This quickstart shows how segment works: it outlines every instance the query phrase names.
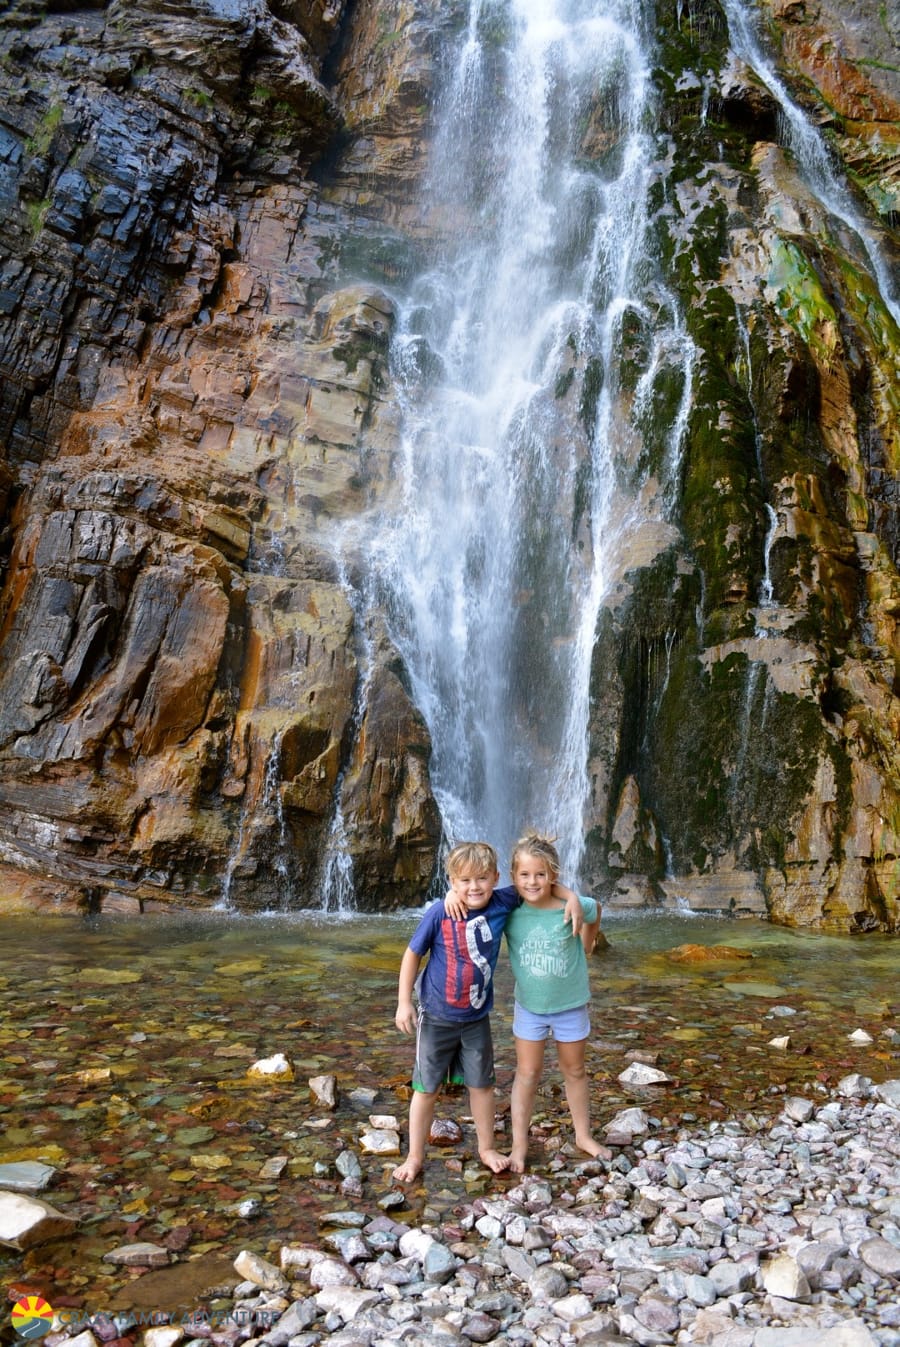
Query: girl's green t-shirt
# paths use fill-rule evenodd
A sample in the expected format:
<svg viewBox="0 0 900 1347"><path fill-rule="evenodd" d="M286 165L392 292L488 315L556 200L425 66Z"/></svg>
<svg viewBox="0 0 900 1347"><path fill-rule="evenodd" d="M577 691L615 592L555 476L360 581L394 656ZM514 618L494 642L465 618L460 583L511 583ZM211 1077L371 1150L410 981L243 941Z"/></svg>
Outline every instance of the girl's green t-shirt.
<svg viewBox="0 0 900 1347"><path fill-rule="evenodd" d="M545 1014L568 1010L586 1004L590 998L587 958L580 937L573 936L570 925L564 922L563 908L536 909L523 902L507 919L506 934L515 983L515 1000L534 1014ZM585 922L597 920L597 904L593 899L581 896L580 900Z"/></svg>

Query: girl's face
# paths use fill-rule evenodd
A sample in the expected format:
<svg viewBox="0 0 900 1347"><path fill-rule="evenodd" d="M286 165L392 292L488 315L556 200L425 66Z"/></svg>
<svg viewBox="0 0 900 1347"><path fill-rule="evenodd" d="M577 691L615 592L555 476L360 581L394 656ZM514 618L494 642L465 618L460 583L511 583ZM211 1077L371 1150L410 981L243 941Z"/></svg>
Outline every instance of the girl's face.
<svg viewBox="0 0 900 1347"><path fill-rule="evenodd" d="M548 905L552 898L552 886L557 876L545 860L529 853L520 853L516 860L512 875L514 885L524 901L532 905Z"/></svg>

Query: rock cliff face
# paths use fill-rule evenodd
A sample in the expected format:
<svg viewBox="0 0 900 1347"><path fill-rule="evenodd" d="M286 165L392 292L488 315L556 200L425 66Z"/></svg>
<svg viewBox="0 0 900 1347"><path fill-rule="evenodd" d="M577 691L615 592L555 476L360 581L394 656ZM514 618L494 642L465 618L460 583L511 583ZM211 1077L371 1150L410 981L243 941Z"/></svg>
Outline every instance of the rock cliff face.
<svg viewBox="0 0 900 1347"><path fill-rule="evenodd" d="M430 738L385 627L361 616L366 554L353 544L355 522L392 496L400 419L388 359L397 290L429 235L415 192L425 165L437 55L464 18L461 3L207 0L202 4L17 0L0 17L0 414L3 589L0 616L0 856L35 896L96 905L146 901L320 906L324 868L340 850L353 864L357 901L371 907L418 902L433 876L442 826L429 779ZM669 902L771 913L779 921L852 929L900 926L900 703L898 699L900 332L851 247L829 228L780 141L771 92L729 55L723 14L711 0L676 7L658 6L660 108L671 151L658 199L658 245L700 355L673 524L623 558L621 582L603 613L595 652L587 878L613 902ZM776 1L768 10L793 94L826 129L894 266L900 208L900 87L890 15L873 0ZM635 334L634 381L641 374L641 334Z"/></svg>

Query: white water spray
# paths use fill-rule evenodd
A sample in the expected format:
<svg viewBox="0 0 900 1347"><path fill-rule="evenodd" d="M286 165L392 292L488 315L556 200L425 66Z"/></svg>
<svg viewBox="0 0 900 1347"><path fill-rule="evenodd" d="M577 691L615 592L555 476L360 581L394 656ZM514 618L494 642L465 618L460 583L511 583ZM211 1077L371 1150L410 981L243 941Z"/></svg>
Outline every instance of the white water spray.
<svg viewBox="0 0 900 1347"><path fill-rule="evenodd" d="M485 836L504 849L525 824L558 832L567 875L577 875L590 787L587 757L595 638L616 547L639 513L623 496L623 484L640 454L640 416L655 378L676 368L684 389L677 417L664 436L663 475L676 463L690 402L693 349L648 254L648 195L658 155L649 133L651 53L638 10L617 0L473 0L439 112L425 206L440 238L431 266L414 281L399 316L392 366L403 404L402 501L370 543L380 605L433 738L432 781L449 837ZM620 390L624 324L640 325L651 356L632 411Z"/></svg>

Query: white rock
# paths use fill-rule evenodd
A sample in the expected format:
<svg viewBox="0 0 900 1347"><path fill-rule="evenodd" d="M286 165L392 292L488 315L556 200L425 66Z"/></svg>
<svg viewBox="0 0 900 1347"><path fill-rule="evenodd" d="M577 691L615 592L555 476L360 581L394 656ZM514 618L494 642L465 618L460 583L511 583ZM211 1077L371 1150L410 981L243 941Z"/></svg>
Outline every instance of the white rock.
<svg viewBox="0 0 900 1347"><path fill-rule="evenodd" d="M900 1248L882 1237L878 1236L862 1242L859 1247L859 1255L863 1262L881 1277L889 1277L895 1279L900 1279Z"/></svg>
<svg viewBox="0 0 900 1347"><path fill-rule="evenodd" d="M334 1286L320 1290L315 1297L316 1305L325 1313L337 1312L346 1324L362 1312L377 1304L382 1298L381 1292L374 1290L366 1290Z"/></svg>
<svg viewBox="0 0 900 1347"><path fill-rule="evenodd" d="M813 1325L791 1328L758 1328L752 1340L754 1347L878 1347L877 1339L872 1335L862 1320L853 1318L828 1328Z"/></svg>
<svg viewBox="0 0 900 1347"><path fill-rule="evenodd" d="M235 1259L233 1265L241 1277L267 1290L280 1291L287 1289L289 1283L276 1266L251 1251L242 1250Z"/></svg>
<svg viewBox="0 0 900 1347"><path fill-rule="evenodd" d="M854 1073L840 1079L835 1090L839 1096L846 1098L867 1098L872 1092L872 1080L866 1076Z"/></svg>
<svg viewBox="0 0 900 1347"><path fill-rule="evenodd" d="M326 1256L313 1264L309 1273L309 1283L315 1289L354 1287L358 1286L359 1279L356 1273L342 1260L331 1258Z"/></svg>
<svg viewBox="0 0 900 1347"><path fill-rule="evenodd" d="M787 1050L791 1042L789 1034L788 1035L778 1036L768 1041L768 1046L777 1050Z"/></svg>
<svg viewBox="0 0 900 1347"><path fill-rule="evenodd" d="M400 1237L399 1249L402 1256L414 1258L422 1262L435 1241L431 1235L424 1231L417 1229L411 1229Z"/></svg>
<svg viewBox="0 0 900 1347"><path fill-rule="evenodd" d="M144 1347L172 1347L184 1337L184 1329L176 1325L164 1326L151 1327L146 1330L143 1337Z"/></svg>
<svg viewBox="0 0 900 1347"><path fill-rule="evenodd" d="M807 1300L812 1292L806 1277L796 1260L788 1254L779 1254L762 1266L761 1275L763 1286L768 1294L792 1301Z"/></svg>
<svg viewBox="0 0 900 1347"><path fill-rule="evenodd" d="M873 1042L872 1036L862 1029L857 1029L848 1035L848 1041L856 1045L867 1045Z"/></svg>
<svg viewBox="0 0 900 1347"><path fill-rule="evenodd" d="M360 1146L364 1153L375 1154L400 1154L400 1135L396 1130L370 1128L363 1131L360 1138Z"/></svg>
<svg viewBox="0 0 900 1347"><path fill-rule="evenodd" d="M369 1125L377 1130L399 1130L399 1121L395 1115L374 1114L369 1116Z"/></svg>
<svg viewBox="0 0 900 1347"><path fill-rule="evenodd" d="M587 1316L591 1312L592 1303L588 1296L582 1293L577 1293L552 1302L553 1313L563 1321L570 1324Z"/></svg>
<svg viewBox="0 0 900 1347"><path fill-rule="evenodd" d="M298 1267L303 1268L307 1267L327 1256L319 1249L306 1246L282 1246L280 1253L280 1262L282 1270Z"/></svg>
<svg viewBox="0 0 900 1347"><path fill-rule="evenodd" d="M329 1074L309 1078L308 1085L314 1097L318 1103L330 1109L335 1109L337 1102L337 1084L335 1076Z"/></svg>
<svg viewBox="0 0 900 1347"><path fill-rule="evenodd" d="M126 1267L160 1267L169 1265L171 1255L167 1248L147 1242L138 1242L117 1248L103 1255L102 1261Z"/></svg>
<svg viewBox="0 0 900 1347"><path fill-rule="evenodd" d="M807 1122L814 1112L815 1106L813 1102L802 1097L792 1096L785 1101L784 1108L785 1115L794 1122L801 1123Z"/></svg>
<svg viewBox="0 0 900 1347"><path fill-rule="evenodd" d="M501 1221L496 1217L486 1214L475 1221L475 1229L486 1239L490 1240L502 1237L504 1227Z"/></svg>
<svg viewBox="0 0 900 1347"><path fill-rule="evenodd" d="M23 1251L73 1231L77 1224L74 1220L42 1200L22 1194L0 1191L0 1245L6 1245Z"/></svg>
<svg viewBox="0 0 900 1347"><path fill-rule="evenodd" d="M606 1126L605 1131L610 1132L628 1133L633 1136L647 1133L649 1129L649 1124L647 1116L643 1110L635 1107L620 1111Z"/></svg>
<svg viewBox="0 0 900 1347"><path fill-rule="evenodd" d="M659 1085L671 1083L671 1079L665 1072L641 1062L632 1062L618 1077L619 1082L626 1084L639 1085Z"/></svg>
<svg viewBox="0 0 900 1347"><path fill-rule="evenodd" d="M83 1332L66 1341L65 1347L98 1347L97 1340L94 1335L90 1330L84 1330Z"/></svg>
<svg viewBox="0 0 900 1347"><path fill-rule="evenodd" d="M896 1109L900 1109L900 1079L893 1079L874 1086L874 1093L878 1099Z"/></svg>
<svg viewBox="0 0 900 1347"><path fill-rule="evenodd" d="M289 1161L289 1157L284 1155L270 1157L266 1160L259 1172L258 1177L264 1180L277 1180L282 1174L287 1166Z"/></svg>
<svg viewBox="0 0 900 1347"><path fill-rule="evenodd" d="M271 1078L292 1081L294 1077L293 1068L284 1053L277 1053L271 1057L255 1061L247 1070L247 1075L254 1078Z"/></svg>

